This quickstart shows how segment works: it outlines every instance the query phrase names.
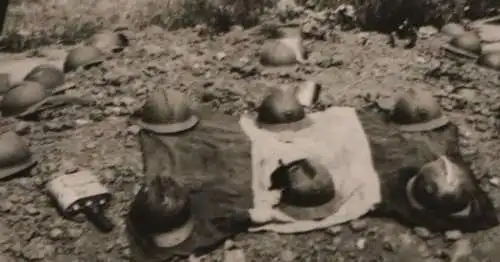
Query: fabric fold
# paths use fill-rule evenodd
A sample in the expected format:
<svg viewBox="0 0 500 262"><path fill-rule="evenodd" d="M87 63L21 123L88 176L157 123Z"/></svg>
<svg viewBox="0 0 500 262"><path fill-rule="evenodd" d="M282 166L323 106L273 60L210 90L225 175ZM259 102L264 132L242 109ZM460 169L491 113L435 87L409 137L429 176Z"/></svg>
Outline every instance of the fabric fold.
<svg viewBox="0 0 500 262"><path fill-rule="evenodd" d="M200 117L202 121L195 128L185 132L168 135L160 135L143 130L139 134L139 136L147 180L159 173L170 176L181 186L189 190L191 214L196 221L196 227L188 240L177 246L170 248L162 248L154 247L150 240L138 237L130 222L128 226L133 236L132 242L137 256L145 259L140 261L165 261L175 256L186 257L192 254L203 254L219 246L227 239L247 230L247 210L251 208L252 194L250 189L251 167L250 142L238 125L238 119L230 116L212 112L204 111Z"/></svg>

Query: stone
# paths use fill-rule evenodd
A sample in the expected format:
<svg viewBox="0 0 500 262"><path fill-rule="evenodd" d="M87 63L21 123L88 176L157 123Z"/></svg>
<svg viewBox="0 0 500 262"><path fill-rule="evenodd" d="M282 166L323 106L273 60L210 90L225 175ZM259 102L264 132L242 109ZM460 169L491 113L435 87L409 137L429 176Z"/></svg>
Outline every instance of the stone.
<svg viewBox="0 0 500 262"><path fill-rule="evenodd" d="M446 240L452 241L456 241L462 238L462 232L458 230L450 230L445 232L445 236Z"/></svg>
<svg viewBox="0 0 500 262"><path fill-rule="evenodd" d="M433 235L432 234L427 228L419 227L415 227L413 230L416 235L422 239L428 239L432 238Z"/></svg>
<svg viewBox="0 0 500 262"><path fill-rule="evenodd" d="M367 222L364 220L353 220L355 221L351 221L349 225L350 225L351 230L355 232L359 232L365 230L367 227Z"/></svg>
<svg viewBox="0 0 500 262"><path fill-rule="evenodd" d="M31 131L31 127L29 123L24 121L21 121L17 123L15 127L15 132L19 135L24 135L30 132Z"/></svg>
<svg viewBox="0 0 500 262"><path fill-rule="evenodd" d="M49 238L52 240L58 240L62 238L64 234L64 231L62 229L58 228L52 228L54 229L50 230L49 234Z"/></svg>
<svg viewBox="0 0 500 262"><path fill-rule="evenodd" d="M361 238L356 241L356 246L358 250L364 250L366 248L366 244L367 240L365 238Z"/></svg>
<svg viewBox="0 0 500 262"><path fill-rule="evenodd" d="M330 235L334 236L339 235L342 231L343 230L341 226L333 226L331 227L326 229L326 233L328 233Z"/></svg>

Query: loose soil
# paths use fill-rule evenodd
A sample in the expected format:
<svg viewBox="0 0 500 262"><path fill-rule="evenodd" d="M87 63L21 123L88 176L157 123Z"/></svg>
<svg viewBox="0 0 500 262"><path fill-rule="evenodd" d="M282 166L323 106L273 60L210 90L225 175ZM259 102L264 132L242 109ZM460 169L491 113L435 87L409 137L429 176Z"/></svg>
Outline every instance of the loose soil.
<svg viewBox="0 0 500 262"><path fill-rule="evenodd" d="M226 113L236 115L255 106L266 93L269 87L285 83L296 84L303 80L313 80L321 84L323 89L317 110L333 105L367 106L378 96L391 96L410 87L429 90L437 96L447 112L458 125L471 131L474 146L480 151L474 163L474 170L498 207L500 199L500 190L496 188L500 166L497 154L500 144L496 130L498 123L496 116L500 94L498 72L467 64L460 65L440 57L439 46L447 39L437 35L420 41L415 49L391 48L386 45L386 36L373 33L338 32L334 41L305 41L310 52L311 64L271 70L258 65L256 55L264 38L249 31L237 30L211 40L191 30L165 32L153 26L142 32L138 32L132 45L121 54L112 57L99 67L68 74L67 81L73 86L68 92L96 99L97 103L92 107L70 106L43 112L40 121L32 122L1 118L0 131L15 130L29 140L33 151L41 161L29 176L11 178L0 183L0 249L4 254L0 261L113 261L127 261L130 254L124 231L123 219L136 187L143 175L140 153L135 136L139 128L128 124L128 116L140 106L148 90L158 87L166 87L183 91L195 101ZM244 251L249 261L449 261L449 254L455 246L452 232L446 236L407 228L389 219L365 218L350 224L325 231L296 235L280 235L271 233L247 234L237 237L235 241ZM79 223L63 219L52 205L43 184L60 172L71 172L86 168L92 169L113 192L113 200L106 213L117 225L111 234L101 234L89 223ZM496 261L500 253L500 227L488 231L455 237L469 240L473 248L472 254L464 261ZM64 50L70 47L50 47L15 57L48 53L44 50ZM218 250L207 256L205 261L222 261L222 251ZM10 56L5 55L1 63L8 63Z"/></svg>

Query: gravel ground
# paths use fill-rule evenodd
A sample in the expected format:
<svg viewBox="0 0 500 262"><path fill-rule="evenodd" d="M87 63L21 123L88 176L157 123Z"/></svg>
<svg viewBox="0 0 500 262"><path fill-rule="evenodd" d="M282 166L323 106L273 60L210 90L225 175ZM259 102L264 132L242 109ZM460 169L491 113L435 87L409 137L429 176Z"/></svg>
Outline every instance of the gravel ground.
<svg viewBox="0 0 500 262"><path fill-rule="evenodd" d="M1 118L0 131L15 130L29 139L34 153L40 157L40 162L30 176L13 178L0 183L0 249L4 254L0 261L127 261L130 252L124 231L123 218L128 208L135 185L142 177L139 147L135 138L138 128L127 124L128 115L139 107L148 90L157 86L165 86L187 92L194 100L229 114L239 114L242 110L254 107L262 97L268 87L284 83L297 83L303 80L317 81L323 88L318 109L334 105L362 106L373 102L377 96L388 96L410 87L429 89L438 97L444 108L458 125L468 130L480 157L474 160L474 169L497 206L500 199L500 182L497 152L500 148L500 141L496 132L498 103L500 94L498 73L471 65L458 65L439 57L439 47L446 39L437 35L421 40L415 49L389 48L385 36L370 33L338 32L326 41L306 40L312 63L308 65L277 69L266 69L257 64L256 53L264 39L248 31L238 30L211 40L199 35L196 30L183 30L167 34L155 26L136 34L136 39L125 52L105 62L101 67L69 74L66 79L75 86L69 92L98 99L97 107L72 106L43 112L39 122L26 122ZM450 257L461 252L469 254L465 261L497 261L500 228L469 235L454 231L436 235L423 228L408 229L390 220L366 218L346 225L335 227L325 231L298 235L250 234L239 236L235 241L244 251L248 261L404 261L450 261ZM62 219L52 205L43 184L59 172L70 173L85 168L91 168L112 191L114 198L106 213L117 225L111 234L99 234L90 223L79 223ZM206 257L206 261L223 261L223 252L219 250Z"/></svg>

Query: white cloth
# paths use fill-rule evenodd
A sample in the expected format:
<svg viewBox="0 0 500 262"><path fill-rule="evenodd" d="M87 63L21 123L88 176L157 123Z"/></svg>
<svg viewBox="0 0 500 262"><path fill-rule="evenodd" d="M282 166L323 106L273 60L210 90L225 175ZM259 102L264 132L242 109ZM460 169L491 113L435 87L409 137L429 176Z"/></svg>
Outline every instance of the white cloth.
<svg viewBox="0 0 500 262"><path fill-rule="evenodd" d="M328 169L335 184L336 196L339 202L339 210L332 211L331 215L319 221L297 221L281 224L276 223L263 226L251 231L272 231L282 233L294 233L303 232L325 228L359 218L368 212L381 201L380 185L378 176L373 166L369 143L354 108L344 107L333 107L323 112L310 114L309 117L313 120L314 124L302 130L290 133L290 131L279 133L258 128L253 117L247 115L241 116L240 123L243 130L252 142L252 180L253 202L254 208L272 208L280 202L280 190L269 191L270 175L279 165L280 159L285 163L309 157L314 157L322 162ZM283 137L293 142L283 142Z"/></svg>

